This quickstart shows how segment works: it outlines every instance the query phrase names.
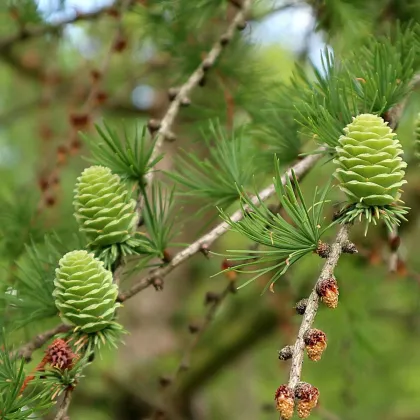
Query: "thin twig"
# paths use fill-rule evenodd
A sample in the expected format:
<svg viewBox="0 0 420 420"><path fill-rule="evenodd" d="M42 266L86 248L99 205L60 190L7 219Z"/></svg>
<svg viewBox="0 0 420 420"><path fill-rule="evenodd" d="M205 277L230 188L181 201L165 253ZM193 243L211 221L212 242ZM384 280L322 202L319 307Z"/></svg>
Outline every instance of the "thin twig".
<svg viewBox="0 0 420 420"><path fill-rule="evenodd" d="M92 12L81 13L77 13L72 17L53 24L38 26L31 28L24 28L15 34L9 36L0 40L0 55L4 50L8 50L18 43L27 40L37 38L50 33L56 33L68 24L72 24L81 21L95 20L108 13L115 11L116 5L104 7ZM134 4L133 0L130 2Z"/></svg>
<svg viewBox="0 0 420 420"><path fill-rule="evenodd" d="M105 75L109 68L112 54L116 51L115 47L121 35L122 29L122 22L123 14L132 4L134 0L122 0L119 4L119 15L117 29L113 37L112 37L109 49L104 58L99 69L99 78L92 83L86 98L79 111L78 117L82 119L82 127L88 126L92 115L98 106L96 99L97 94L100 92L101 84ZM65 150L71 149L71 144L78 135L78 131L82 128L76 122L72 121L65 145L64 144ZM62 167L59 160L57 160L51 171L45 178L46 182L48 186L53 185L53 181ZM46 190L41 197L37 207L37 217L45 207L45 200L48 190Z"/></svg>
<svg viewBox="0 0 420 420"><path fill-rule="evenodd" d="M68 409L70 405L73 393L73 387L69 387L66 391L57 413L54 419L55 420L63 420L66 418Z"/></svg>
<svg viewBox="0 0 420 420"><path fill-rule="evenodd" d="M320 281L328 279L332 277L342 251L342 246L348 242L348 226L343 224L338 233L335 241L331 248L330 254L326 261L319 277L309 297L305 311L294 347L291 366L288 386L293 390L300 381L305 347L304 335L312 326L318 309L319 297L316 290L316 286Z"/></svg>
<svg viewBox="0 0 420 420"><path fill-rule="evenodd" d="M230 293L234 292L234 286L233 281L229 280L228 284L223 290L209 305L202 324L192 340L186 350L179 365L176 370L172 378L172 381L175 381L179 376L182 371L189 365L192 353L198 344L205 331L207 330L214 318L215 314L217 310L225 299Z"/></svg>
<svg viewBox="0 0 420 420"><path fill-rule="evenodd" d="M159 124L159 128L154 135L155 144L153 152L150 158L150 162L154 161L160 154L165 139L173 138L172 127L175 120L184 101L188 99L190 94L194 88L198 86L200 82L211 67L213 67L216 61L219 57L224 49L233 38L239 24L243 23L252 4L252 0L245 0L228 27L225 33L221 35L203 60L196 69L190 76L186 82L179 88L176 95ZM151 186L155 171L149 171L146 175L144 181L148 188ZM141 211L144 201L140 193L138 200L138 210Z"/></svg>
<svg viewBox="0 0 420 420"><path fill-rule="evenodd" d="M389 271L393 273L397 271L400 258L399 252L400 242L400 238L398 232L398 226L394 224L392 231L388 231L388 245L390 250L390 254L388 263L388 267Z"/></svg>
<svg viewBox="0 0 420 420"><path fill-rule="evenodd" d="M71 328L69 325L61 324L57 326L36 336L17 351L15 352L14 357L23 357L27 361L31 361L32 353L36 350L42 347L46 342L57 334L69 331Z"/></svg>
<svg viewBox="0 0 420 420"><path fill-rule="evenodd" d="M158 279L163 278L179 265L203 249L203 246L208 247L215 241L230 229L229 223L222 222L189 246L175 255L169 264L153 271L148 275L137 282L128 290L119 294L118 301L123 302L151 285ZM285 184L287 177L291 175L292 169L298 179L307 173L322 157L322 153L317 153L306 157L300 161L287 171L282 177L282 183ZM271 197L276 192L273 184L259 192L258 197L252 197L253 204L258 205L260 201L264 201ZM238 222L243 218L244 214L241 209L232 214L231 219L234 222Z"/></svg>
<svg viewBox="0 0 420 420"><path fill-rule="evenodd" d="M227 285L222 292L213 298L209 305L204 317L204 319L201 325L196 327L198 331L192 332L194 336L185 350L181 359L172 377L166 382L166 378L163 378L163 385L165 389L162 400L165 402L169 402L169 392L177 381L183 372L189 369L191 357L202 337L212 323L216 312L222 303L230 293L234 292L234 283L230 279ZM151 418L157 418L158 414L161 413L161 409L156 408L155 412Z"/></svg>

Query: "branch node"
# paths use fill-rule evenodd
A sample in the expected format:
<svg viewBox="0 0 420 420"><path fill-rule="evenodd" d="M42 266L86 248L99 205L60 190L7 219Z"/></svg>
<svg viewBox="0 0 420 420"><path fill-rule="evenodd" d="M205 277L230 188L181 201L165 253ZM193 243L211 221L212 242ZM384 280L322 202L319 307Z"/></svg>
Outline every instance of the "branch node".
<svg viewBox="0 0 420 420"><path fill-rule="evenodd" d="M162 291L164 287L164 282L162 278L158 277L153 280L152 284L156 291Z"/></svg>
<svg viewBox="0 0 420 420"><path fill-rule="evenodd" d="M243 5L241 1L242 0L228 0L232 5L238 9L242 9Z"/></svg>
<svg viewBox="0 0 420 420"><path fill-rule="evenodd" d="M165 249L163 252L163 259L162 259L164 263L170 263L172 261L173 257L172 255L169 251Z"/></svg>
<svg viewBox="0 0 420 420"><path fill-rule="evenodd" d="M159 377L159 385L163 388L164 388L170 385L172 382L171 378L170 378L167 376L163 376Z"/></svg>
<svg viewBox="0 0 420 420"><path fill-rule="evenodd" d="M161 121L156 119L150 119L147 124L147 127L149 131L152 136L161 128Z"/></svg>
<svg viewBox="0 0 420 420"><path fill-rule="evenodd" d="M223 47L227 46L230 42L231 40L229 36L225 34L221 36L219 41L221 46Z"/></svg>
<svg viewBox="0 0 420 420"><path fill-rule="evenodd" d="M198 84L200 87L204 87L206 85L207 81L207 80L204 74L203 75L198 83Z"/></svg>
<svg viewBox="0 0 420 420"><path fill-rule="evenodd" d="M193 323L189 324L188 328L190 333L192 334L196 334L200 329L199 325L195 324L196 323Z"/></svg>
<svg viewBox="0 0 420 420"><path fill-rule="evenodd" d="M187 97L181 99L181 106L183 107L187 107L191 105L191 100Z"/></svg>
<svg viewBox="0 0 420 420"><path fill-rule="evenodd" d="M294 308L299 315L304 315L308 303L308 299L306 298L304 298L297 302Z"/></svg>
<svg viewBox="0 0 420 420"><path fill-rule="evenodd" d="M168 99L171 101L175 100L180 90L180 89L176 87L172 87L168 89Z"/></svg>
<svg viewBox="0 0 420 420"><path fill-rule="evenodd" d="M204 303L205 305L214 304L220 301L221 296L220 294L216 292L208 291L205 295L205 301Z"/></svg>
<svg viewBox="0 0 420 420"><path fill-rule="evenodd" d="M397 235L395 236L390 237L388 242L389 248L391 252L397 252L399 248L401 243L401 239L400 236Z"/></svg>
<svg viewBox="0 0 420 420"><path fill-rule="evenodd" d="M355 244L349 241L348 241L344 243L342 247L342 251L343 253L354 254L358 253L358 251Z"/></svg>
<svg viewBox="0 0 420 420"><path fill-rule="evenodd" d="M213 65L213 63L210 59L206 59L204 60L203 60L202 64L202 68L203 72L208 72L206 71L210 70Z"/></svg>
<svg viewBox="0 0 420 420"><path fill-rule="evenodd" d="M279 360L285 361L291 359L293 354L293 350L294 350L293 346L289 345L286 346L280 350L278 356Z"/></svg>
<svg viewBox="0 0 420 420"><path fill-rule="evenodd" d="M233 280L231 280L228 285L229 292L233 294L236 294L237 293L236 282Z"/></svg>
<svg viewBox="0 0 420 420"><path fill-rule="evenodd" d="M318 244L317 249L316 247L315 253L321 257L322 258L328 258L330 253L331 248L330 245L321 241L319 241Z"/></svg>
<svg viewBox="0 0 420 420"><path fill-rule="evenodd" d="M241 21L243 22L239 22L236 27L239 31L243 31L247 26L247 22L245 21Z"/></svg>
<svg viewBox="0 0 420 420"><path fill-rule="evenodd" d="M176 140L176 136L173 132L168 130L164 134L165 140L169 142L174 142Z"/></svg>
<svg viewBox="0 0 420 420"><path fill-rule="evenodd" d="M200 251L208 260L210 257L209 252L210 254L210 249L208 245L204 243L200 247Z"/></svg>

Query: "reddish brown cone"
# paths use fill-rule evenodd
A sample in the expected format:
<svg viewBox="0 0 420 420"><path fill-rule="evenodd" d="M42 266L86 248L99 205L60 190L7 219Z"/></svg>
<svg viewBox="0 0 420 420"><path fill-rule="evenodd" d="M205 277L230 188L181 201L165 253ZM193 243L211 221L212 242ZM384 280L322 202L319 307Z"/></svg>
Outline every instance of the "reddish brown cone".
<svg viewBox="0 0 420 420"><path fill-rule="evenodd" d="M322 301L330 308L336 308L338 304L338 298L339 294L338 285L336 279L332 277L332 278L321 280L317 285L316 290Z"/></svg>
<svg viewBox="0 0 420 420"><path fill-rule="evenodd" d="M325 333L320 330L316 329L309 329L304 335L304 340L308 356L312 361L320 361L323 351L327 348L327 341Z"/></svg>
<svg viewBox="0 0 420 420"><path fill-rule="evenodd" d="M63 370L67 369L72 367L74 360L78 357L73 352L67 342L62 339L55 339L51 345L47 349L45 358L47 362L53 367Z"/></svg>
<svg viewBox="0 0 420 420"><path fill-rule="evenodd" d="M293 415L294 409L294 394L292 389L286 385L281 385L276 391L275 395L276 407L277 411L279 412L282 419L287 420L291 419Z"/></svg>
<svg viewBox="0 0 420 420"><path fill-rule="evenodd" d="M297 404L297 411L299 418L308 418L313 408L315 408L318 402L319 392L317 388L308 383L299 382L295 389L295 396L298 401Z"/></svg>

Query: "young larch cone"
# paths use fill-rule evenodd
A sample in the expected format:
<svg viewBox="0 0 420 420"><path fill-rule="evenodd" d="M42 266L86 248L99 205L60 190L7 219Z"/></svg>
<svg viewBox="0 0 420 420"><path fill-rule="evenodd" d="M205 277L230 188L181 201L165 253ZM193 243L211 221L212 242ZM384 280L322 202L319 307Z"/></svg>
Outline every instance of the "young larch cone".
<svg viewBox="0 0 420 420"><path fill-rule="evenodd" d="M294 410L294 393L292 389L286 385L281 385L276 391L275 396L276 408L280 415L283 420L288 420L292 418Z"/></svg>
<svg viewBox="0 0 420 420"><path fill-rule="evenodd" d="M115 311L120 305L116 301L118 293L118 287L113 282L113 274L104 268L104 263L85 250L68 252L59 260L59 266L56 270L56 277L54 281L55 289L53 293L56 305L64 322L78 327L87 334L99 331L107 327L113 322Z"/></svg>
<svg viewBox="0 0 420 420"><path fill-rule="evenodd" d="M398 201L400 196L400 189L405 182L403 169L408 165L401 158L403 151L401 145L394 132L382 118L372 114L361 114L354 118L344 129L345 134L340 137L338 147L336 147L337 157L334 161L338 166L334 174L340 183L340 189L347 195L349 203L362 203L367 206L383 206L390 205Z"/></svg>
<svg viewBox="0 0 420 420"><path fill-rule="evenodd" d="M338 298L339 294L338 285L336 279L332 277L333 278L324 279L319 282L316 287L316 291L325 305L333 309L337 307L338 303Z"/></svg>
<svg viewBox="0 0 420 420"><path fill-rule="evenodd" d="M77 356L72 350L66 341L62 339L55 339L51 345L47 349L45 353L46 361L48 363L53 367L62 370L64 370L72 367L75 360Z"/></svg>
<svg viewBox="0 0 420 420"><path fill-rule="evenodd" d="M299 382L295 389L295 396L297 400L297 411L299 418L307 418L310 416L311 412L317 405L319 396L319 392L317 388L308 383Z"/></svg>
<svg viewBox="0 0 420 420"><path fill-rule="evenodd" d="M313 361L319 361L323 353L327 346L327 341L326 336L324 332L318 329L309 329L304 335L304 341L306 346L306 350L309 358Z"/></svg>
<svg viewBox="0 0 420 420"><path fill-rule="evenodd" d="M135 229L138 218L135 208L136 205L135 200L131 199L129 191L123 183L118 175L112 173L109 168L101 166L91 166L83 171L76 184L74 200L75 216L80 226L80 230L84 232L89 240L91 246L102 247L118 243L122 243L128 240Z"/></svg>

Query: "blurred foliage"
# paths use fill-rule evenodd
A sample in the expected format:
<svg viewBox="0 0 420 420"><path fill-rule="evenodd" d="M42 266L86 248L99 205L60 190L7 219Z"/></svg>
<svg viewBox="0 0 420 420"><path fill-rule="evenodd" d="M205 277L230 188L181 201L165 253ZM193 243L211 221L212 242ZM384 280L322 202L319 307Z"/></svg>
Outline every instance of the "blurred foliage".
<svg viewBox="0 0 420 420"><path fill-rule="evenodd" d="M168 89L182 84L222 33L237 8L226 0L152 0L135 2L129 12L108 11L86 19L66 7L66 1L43 1L67 13L44 13L36 1L1 1L0 12L0 205L1 323L18 329L10 335L14 344L22 343L36 333L59 322L50 294L56 261L63 252L80 247L72 205L74 185L88 158L136 181L151 169L147 162L153 143L147 143L145 124L149 118L160 118L169 104ZM358 112L386 113L406 95L412 72L420 68L419 37L420 3L414 0L308 0L275 13L272 0L258 1L247 24L191 96L191 105L182 109L176 124L177 142L165 145L165 157L157 165L171 176L175 185L156 184L147 197L143 229L152 249L144 262L130 261L123 287L128 287L142 269L169 260L177 243L192 243L204 226L214 223L215 210L209 215L199 211L215 205L239 209L237 186L249 193L273 180L275 154L282 168L301 158L298 154L312 152L320 141L329 145L331 153L343 126ZM387 270L388 249L384 227L374 227L364 239L362 227L356 226L351 235L360 252L358 256L343 256L336 273L340 288L340 304L334 312L321 307L314 326L324 329L329 339L328 349L319 364L304 363L303 378L321 390L321 407L310 417L316 420L404 420L420 418L420 366L416 352L420 342L420 263L416 256L420 194L414 130L420 107L419 92L413 92L397 129L409 166L403 199L412 209L408 222L401 225L403 258L397 273L390 275ZM183 373L173 394L182 418L207 419L273 419L273 391L288 378L288 366L277 361L277 350L293 341L300 320L292 313L292 302L307 296L324 262L309 252L275 284L274 293L260 294L271 277L265 274L248 287L228 296L190 359L191 369ZM118 351L105 349L87 370L77 389L70 413L71 418L92 420L145 418L151 405L165 400L157 381L160 375L175 371L191 338L187 327L191 321L204 319L203 296L209 291L221 291L227 282L224 276L210 277L221 270L222 258L214 256L207 261L199 254L169 278L162 293L146 290L121 310L121 320L131 333ZM314 68L303 50L297 57L277 43L256 45L254 29L263 27L269 20L298 9L310 10L315 18L314 32L330 46L323 54L324 68ZM7 370L17 392L26 374L42 359L42 350L34 353L32 362L24 368L1 349L0 388L5 384L2 374ZM334 168L330 161L318 166L300 184L303 196L311 199L316 186L326 185ZM214 252L252 247L252 241L232 231L215 244ZM343 197L335 187L331 190L322 225L326 227ZM56 232L60 245L49 246L52 232ZM56 24L67 17L76 21L70 25ZM112 40L121 25L122 31L117 44ZM89 151L80 134L89 139ZM312 31L307 42L317 39ZM94 123L99 123L99 133L95 133ZM279 205L274 198L267 205Z"/></svg>

